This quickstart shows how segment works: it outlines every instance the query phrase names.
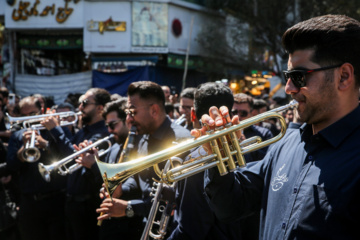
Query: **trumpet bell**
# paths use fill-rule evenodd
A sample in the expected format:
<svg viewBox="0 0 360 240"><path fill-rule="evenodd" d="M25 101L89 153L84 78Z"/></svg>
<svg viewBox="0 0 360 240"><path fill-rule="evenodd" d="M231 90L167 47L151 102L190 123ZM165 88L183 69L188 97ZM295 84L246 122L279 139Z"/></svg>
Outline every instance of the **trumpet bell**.
<svg viewBox="0 0 360 240"><path fill-rule="evenodd" d="M23 155L24 153L24 158L26 161L31 163L34 162L38 161L41 155L41 154L38 148L34 147L33 148L29 148L25 149Z"/></svg>

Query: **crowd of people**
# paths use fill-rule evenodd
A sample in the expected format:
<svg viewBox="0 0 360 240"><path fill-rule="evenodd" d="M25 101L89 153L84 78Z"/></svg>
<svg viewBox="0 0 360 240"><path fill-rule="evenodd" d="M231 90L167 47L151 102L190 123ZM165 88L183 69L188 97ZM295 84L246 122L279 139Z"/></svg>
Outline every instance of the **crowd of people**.
<svg viewBox="0 0 360 240"><path fill-rule="evenodd" d="M244 155L245 165L232 168L230 160L226 164L231 171L222 175L217 167L201 171L169 186L164 183L152 167L144 169L115 186L110 196L97 162L116 164L152 154L191 138L198 138L230 123L234 125L284 104L264 96L255 97L245 93L233 93L226 84L210 82L183 89L179 95L171 94L170 88L150 81L133 82L129 85L126 96L112 95L105 89L92 88L85 92L69 96L63 103L56 105L39 94L23 97L9 103L9 92L5 87L0 90L0 179L1 183L0 196L0 239L19 240L34 239L147 239L149 231L144 231L151 223L148 217L153 205L153 184L164 184L160 199L167 204L163 213L155 213L156 219L167 213L166 225L154 226L152 230L166 239L353 239L359 238L356 228L359 213L360 167L358 141L360 132L359 87L357 53L360 49L357 45L360 39L360 22L345 16L327 15L298 23L284 33L282 42L289 55L288 70L284 72L287 93L298 102L297 110L289 109L282 112L287 128L285 135L280 141ZM257 137L266 141L283 132L282 124L275 118L270 118L235 132L236 137L241 141ZM74 157L63 172L51 171L46 178L39 169L39 163L46 166L65 158L109 136L113 144L103 143ZM199 146L180 155L183 162L191 162L215 151L217 144L212 142ZM6 114L16 118L32 117L37 127L24 127L22 122L6 122ZM74 112L60 119L52 113ZM163 170L167 162L161 162L158 167ZM40 120L36 117L42 114L48 114ZM35 139L33 148L28 146Z"/></svg>

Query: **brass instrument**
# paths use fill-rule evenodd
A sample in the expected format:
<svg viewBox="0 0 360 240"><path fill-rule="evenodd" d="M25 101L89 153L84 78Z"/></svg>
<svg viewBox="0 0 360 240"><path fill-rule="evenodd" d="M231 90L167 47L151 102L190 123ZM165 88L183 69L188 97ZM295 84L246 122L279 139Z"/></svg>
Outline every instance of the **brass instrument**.
<svg viewBox="0 0 360 240"><path fill-rule="evenodd" d="M24 160L28 162L34 162L38 161L41 155L39 149L35 146L36 140L36 135L35 131L47 129L39 123L47 118L47 117L54 116L62 118L71 116L75 117L74 121L69 122L67 121L60 121L60 126L66 126L75 124L77 122L79 113L75 113L70 111L71 112L66 112L50 114L37 115L33 116L17 117L11 117L7 112L5 121L8 129L12 128L16 125L22 124L24 129L25 128L32 130L31 140L26 143L25 148L23 154Z"/></svg>
<svg viewBox="0 0 360 240"><path fill-rule="evenodd" d="M227 124L223 130L208 131L207 135L194 139L189 140L150 155L126 162L117 164L108 164L101 162L97 162L104 179L109 185L109 190L111 195L119 183L124 181L129 177L147 168L153 166L156 173L164 183L172 183L206 170L207 169L217 166L221 175L225 175L230 171L236 170L236 163L233 156L234 155L240 168L246 165L243 155L267 146L280 140L284 135L287 127L285 120L279 112L294 108L299 104L293 99L289 104L255 116L245 120L236 125ZM265 141L255 143L248 145L240 144L235 133L238 131L265 120L269 118L275 118L279 119L281 126L281 130L278 135ZM171 169L165 173L160 170L158 164L171 158L172 157L206 143L210 143L213 153L203 157L189 161L178 167ZM231 145L229 144L228 139L230 139Z"/></svg>
<svg viewBox="0 0 360 240"><path fill-rule="evenodd" d="M175 200L175 194L176 182L170 186L163 182L158 182L154 181L152 191L149 195L153 197L152 202L152 206L142 235L141 240L148 240L150 237L154 239L163 239L166 234L168 224L170 220L173 208L173 204ZM164 168L164 174L170 169L172 163L177 162L180 164L182 163L182 159L177 157L172 157L171 160L168 160ZM155 220L156 214L159 211L161 214L161 218L157 221ZM156 233L154 233L154 225L157 225ZM164 202L164 205L159 203Z"/></svg>
<svg viewBox="0 0 360 240"><path fill-rule="evenodd" d="M51 116L55 117L59 117L60 119L72 116L76 118L71 122L67 121L62 121L62 119L59 123L60 126L67 126L75 124L78 120L78 116L82 114L81 112L77 112L77 113L70 111L66 112L56 113L30 116L20 117L13 117L6 113L6 121L8 124L9 128L16 124L21 124L22 122L23 128L29 128L35 130L41 130L46 129L45 127L38 123Z"/></svg>
<svg viewBox="0 0 360 240"><path fill-rule="evenodd" d="M175 120L175 124L183 126L182 125L185 121L185 125L182 127L187 128L188 125L186 121L186 115L184 114L182 114L179 118Z"/></svg>
<svg viewBox="0 0 360 240"><path fill-rule="evenodd" d="M50 173L54 170L58 170L59 174L63 176L70 174L74 172L82 167L82 165L77 163L74 164L69 167L66 167L66 164L70 162L77 157L82 154L101 144L106 142L108 144L108 148L103 151L99 152L99 157L103 156L104 155L109 152L112 145L110 140L113 136L114 135L110 135L106 137L101 139L82 149L66 157L65 158L54 163L49 165L44 165L43 163L39 163L38 166L39 171L45 181L50 182Z"/></svg>
<svg viewBox="0 0 360 240"><path fill-rule="evenodd" d="M41 155L40 151L36 146L35 148L36 138L36 131L34 130L33 129L30 141L27 142L24 148L23 155L24 160L28 162L34 162L38 161Z"/></svg>

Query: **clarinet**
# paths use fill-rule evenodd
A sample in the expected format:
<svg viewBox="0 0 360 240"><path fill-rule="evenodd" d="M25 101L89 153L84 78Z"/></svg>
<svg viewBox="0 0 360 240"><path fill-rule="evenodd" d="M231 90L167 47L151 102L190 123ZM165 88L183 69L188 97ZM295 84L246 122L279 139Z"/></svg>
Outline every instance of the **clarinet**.
<svg viewBox="0 0 360 240"><path fill-rule="evenodd" d="M127 138L124 144L124 146L119 158L118 163L120 163L124 161L128 161L129 159L129 154L132 149L134 149L134 143L135 139L136 131L137 130L135 126L132 126L130 130ZM105 189L109 194L111 199L110 191L109 193L108 187L108 182L105 182ZM99 220L97 224L99 226L101 226L102 222L102 220ZM100 216L104 214L102 213L101 213Z"/></svg>
<svg viewBox="0 0 360 240"><path fill-rule="evenodd" d="M129 154L134 148L134 144L136 132L136 126L132 126L129 131L129 133L124 145L123 149L121 153L120 157L118 161L118 163L125 162L129 160Z"/></svg>

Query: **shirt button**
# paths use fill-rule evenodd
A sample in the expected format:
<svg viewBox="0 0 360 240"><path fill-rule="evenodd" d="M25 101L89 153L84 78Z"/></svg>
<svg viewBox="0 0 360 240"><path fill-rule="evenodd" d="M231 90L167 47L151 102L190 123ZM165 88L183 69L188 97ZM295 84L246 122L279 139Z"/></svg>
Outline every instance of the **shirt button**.
<svg viewBox="0 0 360 240"><path fill-rule="evenodd" d="M310 160L314 159L312 158L314 157L310 155L308 158Z"/></svg>
<svg viewBox="0 0 360 240"><path fill-rule="evenodd" d="M293 192L294 194L297 193L297 188L294 188Z"/></svg>
<svg viewBox="0 0 360 240"><path fill-rule="evenodd" d="M285 229L286 225L286 223L282 223L282 229Z"/></svg>

